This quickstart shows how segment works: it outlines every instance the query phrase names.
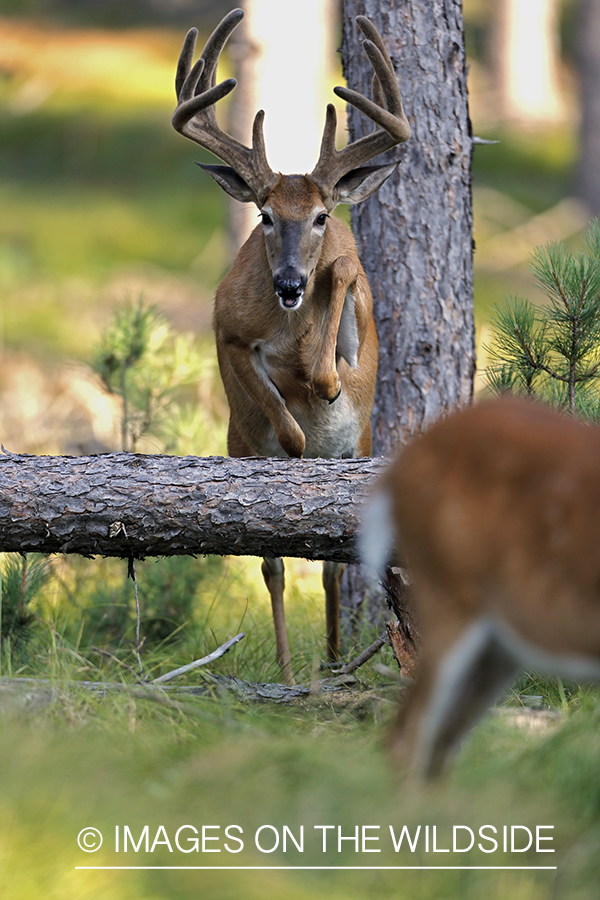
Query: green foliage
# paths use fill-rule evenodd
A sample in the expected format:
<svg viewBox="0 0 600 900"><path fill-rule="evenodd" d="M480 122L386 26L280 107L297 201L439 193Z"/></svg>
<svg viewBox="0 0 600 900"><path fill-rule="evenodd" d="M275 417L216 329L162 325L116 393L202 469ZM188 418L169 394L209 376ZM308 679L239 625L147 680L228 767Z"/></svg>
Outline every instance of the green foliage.
<svg viewBox="0 0 600 900"><path fill-rule="evenodd" d="M478 186L484 185L491 186L528 207L534 213L546 210L568 195L572 188L572 166L577 157L577 143L574 129L553 129L541 132L522 131L495 127L481 135L499 142L495 144L476 148L473 159L473 183Z"/></svg>
<svg viewBox="0 0 600 900"><path fill-rule="evenodd" d="M122 449L135 451L141 438L150 435L159 441L165 449L176 452L179 439L203 427L205 433L210 427L206 414L198 404L193 413L189 404L185 405L185 389L199 382L210 370L213 358L201 355L191 335L177 335L155 307L146 305L140 297L136 303L128 302L116 310L112 320L102 334L93 355L92 367L109 393L119 396L122 404L121 435Z"/></svg>
<svg viewBox="0 0 600 900"><path fill-rule="evenodd" d="M158 294L169 293L173 307L191 319L200 305L200 322L207 323L211 293L227 268L228 257L223 192L193 165L193 159L210 160L201 150L194 150L168 127L171 107L148 113L132 103L125 113L118 110L43 108L17 115L2 103L0 79L0 207L11 213L0 217L0 288L3 292L3 345L58 356L86 356L107 296L133 273L158 285Z"/></svg>
<svg viewBox="0 0 600 900"><path fill-rule="evenodd" d="M487 349L490 361L486 374L488 386L495 393L518 393L544 400L555 406L593 418L600 412L600 396L596 383L600 375L600 229L597 220L593 220L584 238L580 252L576 256L561 244L551 244L535 250L532 259L531 268L538 284L548 298L548 304L538 309L530 301L514 298L502 307L496 307L492 319L495 331L491 345Z"/></svg>
<svg viewBox="0 0 600 900"><path fill-rule="evenodd" d="M51 577L51 567L48 558L35 555L4 554L0 566L0 619L1 657L10 656L15 652L20 653L31 638L34 628L35 619L33 608L41 593Z"/></svg>
<svg viewBox="0 0 600 900"><path fill-rule="evenodd" d="M155 307L146 305L140 297L136 302L127 302L116 310L111 321L102 334L94 353L92 367L107 391L119 397L121 402L121 445L124 450L136 451L141 438L150 439L155 446L168 452L201 452L211 437L213 453L219 448L218 431L208 395L213 391L193 392L201 382L211 381L214 371L214 354L202 355L191 335L177 335ZM192 624L201 584L212 569L221 569L221 560L215 561L175 558L162 561L152 569L145 568L145 578L137 585L140 604L139 621L136 614L136 635L142 629L144 641L151 647L172 638L182 629ZM103 644L107 642L121 644L130 630L132 615L132 592L130 582L122 579L115 583L98 583L85 614L86 620L84 639Z"/></svg>

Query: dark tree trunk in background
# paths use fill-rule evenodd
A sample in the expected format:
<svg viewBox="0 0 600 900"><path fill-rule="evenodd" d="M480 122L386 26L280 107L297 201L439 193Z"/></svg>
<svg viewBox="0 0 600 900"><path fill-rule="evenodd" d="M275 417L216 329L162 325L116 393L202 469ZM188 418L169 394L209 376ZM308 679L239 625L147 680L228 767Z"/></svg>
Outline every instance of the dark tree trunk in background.
<svg viewBox="0 0 600 900"><path fill-rule="evenodd" d="M374 298L375 316L380 345L378 384L373 415L374 455L386 455L450 409L471 402L475 361L472 285L471 133L468 104L461 0L344 0L342 53L347 84L362 92L370 91L371 70L360 47L355 17L364 14L376 25L392 58L412 132L411 140L398 151L401 161L398 172L369 200L352 209L352 226ZM354 611L364 596L363 578L352 568L345 574L348 606ZM349 109L349 136L352 141L370 129L363 115Z"/></svg>
<svg viewBox="0 0 600 900"><path fill-rule="evenodd" d="M581 119L580 154L578 180L578 194L588 206L592 215L600 215L600 0L580 0L577 52L579 67L581 106Z"/></svg>

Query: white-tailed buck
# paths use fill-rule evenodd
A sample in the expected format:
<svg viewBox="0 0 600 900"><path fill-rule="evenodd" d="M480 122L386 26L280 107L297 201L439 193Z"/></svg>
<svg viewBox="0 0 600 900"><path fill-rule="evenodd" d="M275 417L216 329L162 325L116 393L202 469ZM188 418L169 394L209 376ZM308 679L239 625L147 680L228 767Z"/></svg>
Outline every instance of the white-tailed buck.
<svg viewBox="0 0 600 900"><path fill-rule="evenodd" d="M239 201L256 203L262 220L241 249L216 294L214 317L218 361L230 407L228 451L231 456L350 457L370 455L371 445L370 415L373 401L377 364L377 340L372 314L372 298L350 231L330 213L338 203L356 203L370 196L392 173L398 164L366 165L372 158L407 140L410 134L392 64L376 28L362 16L357 21L366 38L363 45L374 69L372 101L347 88L337 87L334 92L371 118L376 126L370 134L339 151L335 149L336 115L334 106L329 104L319 158L313 171L306 175L284 175L273 172L267 161L263 132L263 110L255 115L251 149L222 131L217 123L214 104L236 87L233 78L216 84L217 61L227 40L244 15L240 9L230 12L212 33L198 61L193 64L197 31L193 29L187 34L179 61L176 80L178 103L173 119L174 128L228 164L202 166L226 192ZM283 607L284 571L281 559L263 559L263 574L272 599L278 658L284 679L293 680ZM323 578L326 595L327 642L329 658L338 658L340 564L325 564Z"/></svg>
<svg viewBox="0 0 600 900"><path fill-rule="evenodd" d="M371 502L363 537L363 560L381 570L392 546L410 571L412 600L421 636L418 676L401 708L392 733L392 748L401 764L411 764L420 773L431 777L440 771L466 731L524 667L579 680L600 679L600 429L528 401L509 397L485 402L446 417L408 445L382 479Z"/></svg>

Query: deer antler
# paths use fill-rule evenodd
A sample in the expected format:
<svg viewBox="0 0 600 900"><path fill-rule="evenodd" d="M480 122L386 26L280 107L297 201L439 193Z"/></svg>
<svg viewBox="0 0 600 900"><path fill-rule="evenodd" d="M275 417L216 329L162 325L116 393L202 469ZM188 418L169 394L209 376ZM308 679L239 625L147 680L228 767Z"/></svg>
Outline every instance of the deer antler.
<svg viewBox="0 0 600 900"><path fill-rule="evenodd" d="M238 199L251 200L261 205L266 195L277 180L267 161L263 130L264 110L257 112L253 125L252 148L247 147L220 129L217 123L214 105L233 90L236 85L235 79L230 78L216 85L216 69L221 52L231 34L245 15L241 9L234 9L222 20L209 38L198 61L192 66L198 32L194 27L187 33L178 63L176 77L176 89L178 104L172 118L173 128L209 151L228 164L243 181L238 187ZM221 182L220 174L226 172L221 166L203 166L226 190L230 189Z"/></svg>
<svg viewBox="0 0 600 900"><path fill-rule="evenodd" d="M360 16L355 20L366 38L363 47L374 69L372 87L373 101L355 91L345 87L334 87L334 93L370 118L377 126L375 130L339 151L335 147L337 119L335 108L332 104L328 104L325 127L318 161L310 176L326 196L331 196L337 183L352 170L363 165L376 156L409 139L411 131L403 109L401 96L390 57L376 28L366 17Z"/></svg>

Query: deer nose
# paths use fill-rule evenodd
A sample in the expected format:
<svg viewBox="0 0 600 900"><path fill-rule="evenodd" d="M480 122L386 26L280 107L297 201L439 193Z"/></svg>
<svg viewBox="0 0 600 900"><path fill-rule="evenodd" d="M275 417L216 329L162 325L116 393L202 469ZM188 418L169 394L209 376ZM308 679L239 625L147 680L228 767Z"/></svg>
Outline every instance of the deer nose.
<svg viewBox="0 0 600 900"><path fill-rule="evenodd" d="M300 303L302 299L306 285L307 277L297 272L284 271L274 276L274 289L283 307L290 309L297 307Z"/></svg>

